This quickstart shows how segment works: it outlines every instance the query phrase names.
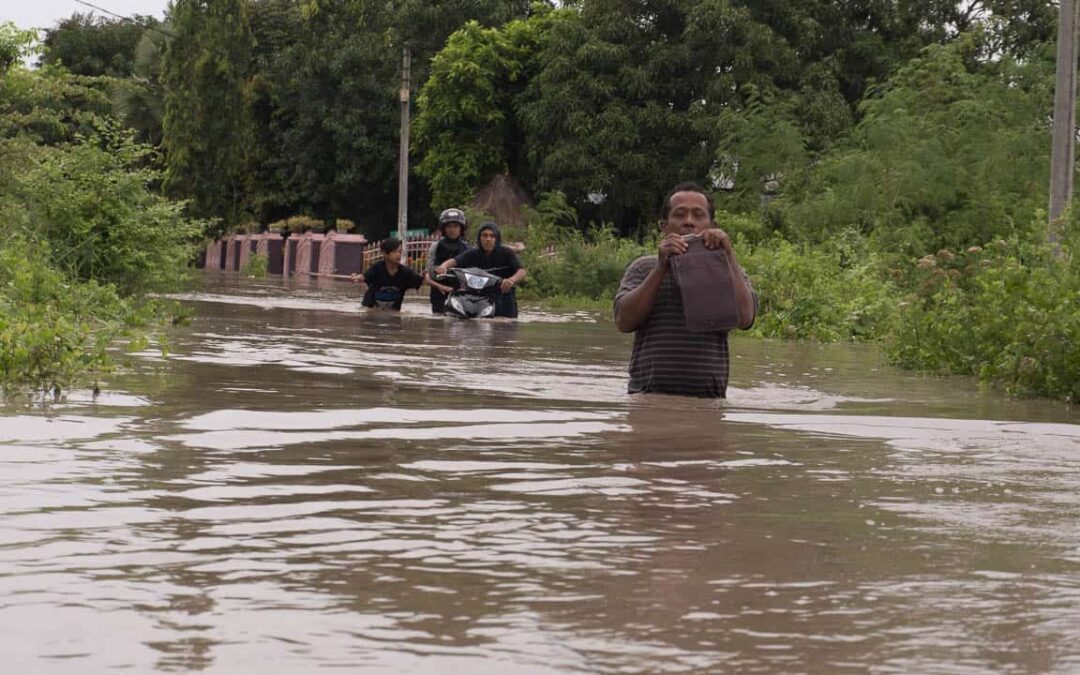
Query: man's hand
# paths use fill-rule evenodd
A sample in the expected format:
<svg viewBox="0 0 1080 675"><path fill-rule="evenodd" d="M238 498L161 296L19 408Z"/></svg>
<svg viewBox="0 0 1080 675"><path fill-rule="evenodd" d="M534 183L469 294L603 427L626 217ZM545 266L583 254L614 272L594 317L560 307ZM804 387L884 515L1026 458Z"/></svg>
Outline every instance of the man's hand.
<svg viewBox="0 0 1080 675"><path fill-rule="evenodd" d="M436 289L445 294L448 294L454 290L451 287L432 281L431 284Z"/></svg>
<svg viewBox="0 0 1080 675"><path fill-rule="evenodd" d="M435 276L442 276L447 273L447 269L444 263L435 268Z"/></svg>
<svg viewBox="0 0 1080 675"><path fill-rule="evenodd" d="M680 255L686 252L688 248L688 244L683 240L682 236L674 233L668 233L661 241L658 251L659 264L661 268L667 269L670 263L670 257L673 255Z"/></svg>
<svg viewBox="0 0 1080 675"><path fill-rule="evenodd" d="M363 275L354 273L355 274L351 274L349 278L351 282L361 284L359 283L364 283L364 279Z"/></svg>
<svg viewBox="0 0 1080 675"><path fill-rule="evenodd" d="M726 232L718 228L712 228L704 231L700 235L706 248L712 250L722 248L730 255L734 255L733 247L730 239Z"/></svg>
<svg viewBox="0 0 1080 675"><path fill-rule="evenodd" d="M512 280L508 278L502 280L500 284L500 289L502 293L508 293L514 284Z"/></svg>

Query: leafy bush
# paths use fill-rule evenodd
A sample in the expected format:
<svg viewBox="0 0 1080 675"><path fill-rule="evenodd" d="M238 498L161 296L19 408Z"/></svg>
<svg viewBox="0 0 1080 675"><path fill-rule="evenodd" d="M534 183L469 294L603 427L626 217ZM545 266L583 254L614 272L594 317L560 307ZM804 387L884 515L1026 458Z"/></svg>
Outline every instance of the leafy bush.
<svg viewBox="0 0 1080 675"><path fill-rule="evenodd" d="M575 298L594 301L599 300L612 301L627 265L638 257L648 252L648 248L631 240L618 237L610 227L599 228L587 234L546 223L530 224L523 263L530 273L527 284L522 290L525 299Z"/></svg>
<svg viewBox="0 0 1080 675"><path fill-rule="evenodd" d="M162 304L142 300L145 292L173 288L183 279L203 224L182 217L183 204L169 201L153 190L160 180L150 148L133 142L131 131L120 131L101 111L102 93L90 86L92 78L77 78L51 66L35 72L15 65L0 74L0 224L5 230L0 242L0 388L5 396L25 390L50 390L56 395L72 385L93 381L114 362L110 349L122 341L133 347L142 346L154 320L165 317Z"/></svg>
<svg viewBox="0 0 1080 675"><path fill-rule="evenodd" d="M280 222L284 222L291 232L299 233L307 231L322 231L325 227L325 221L306 215L297 215Z"/></svg>
<svg viewBox="0 0 1080 675"><path fill-rule="evenodd" d="M1074 337L1080 333L1080 269L1073 262L1080 238L1073 234L1066 240L1062 257L1056 257L1047 245L1026 243L1014 238L956 253L945 251L922 258L904 281L910 289L896 316L885 347L891 359L903 367L941 373L974 375L1015 395L1052 397L1072 401L1080 400L1080 353L1075 348Z"/></svg>
<svg viewBox="0 0 1080 675"><path fill-rule="evenodd" d="M760 309L753 331L762 336L826 341L875 339L895 308L896 289L881 277L876 258L865 249L865 244L857 236L831 240L820 246L793 243L777 237L752 247L736 242L736 250L741 264L750 276L759 297Z"/></svg>
<svg viewBox="0 0 1080 675"><path fill-rule="evenodd" d="M52 147L22 145L21 170L10 174L5 181L6 217L20 223L49 243L52 265L78 280L115 284L122 295L172 287L181 280L200 232L200 224L183 218L183 204L165 199L148 188L160 177L157 171L142 164L152 150L132 141L130 133L104 129L99 137L83 139L77 144Z"/></svg>
<svg viewBox="0 0 1080 675"><path fill-rule="evenodd" d="M242 271L244 275L250 278L259 279L265 278L268 273L268 257L260 253L252 253L248 258L244 266Z"/></svg>
<svg viewBox="0 0 1080 675"><path fill-rule="evenodd" d="M135 347L143 345L138 327L150 320L153 309L149 306L138 306L120 297L114 287L93 282L74 282L46 264L46 258L37 252L40 243L33 245L21 237L12 237L0 245L0 388L7 397L18 391L29 389L59 393L77 380L92 378L109 369L111 360L106 349L118 340L131 339Z"/></svg>

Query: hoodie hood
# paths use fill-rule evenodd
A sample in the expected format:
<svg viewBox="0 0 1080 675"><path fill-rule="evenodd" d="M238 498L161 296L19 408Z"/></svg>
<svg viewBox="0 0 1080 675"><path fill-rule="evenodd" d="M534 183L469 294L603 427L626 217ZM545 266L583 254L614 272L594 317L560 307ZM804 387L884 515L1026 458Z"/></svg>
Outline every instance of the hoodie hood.
<svg viewBox="0 0 1080 675"><path fill-rule="evenodd" d="M492 251L497 251L502 244L501 232L495 223L489 221L481 225L477 232L477 246L482 252L483 248L480 244L480 235L487 230L493 231L496 237L495 247Z"/></svg>

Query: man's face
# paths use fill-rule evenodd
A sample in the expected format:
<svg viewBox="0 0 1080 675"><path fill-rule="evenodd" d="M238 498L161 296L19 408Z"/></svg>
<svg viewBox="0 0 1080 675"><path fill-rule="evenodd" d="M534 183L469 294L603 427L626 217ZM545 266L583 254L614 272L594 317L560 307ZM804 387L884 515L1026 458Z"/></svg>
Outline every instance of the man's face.
<svg viewBox="0 0 1080 675"><path fill-rule="evenodd" d="M453 222L449 222L444 225L444 236L451 239L458 239L461 235L461 229L462 227L460 223Z"/></svg>
<svg viewBox="0 0 1080 675"><path fill-rule="evenodd" d="M398 248L388 253L384 254L384 259L388 262L392 264L400 264L402 259L402 247L398 247Z"/></svg>
<svg viewBox="0 0 1080 675"><path fill-rule="evenodd" d="M485 230L479 234L479 240L481 248L486 252L489 253L493 251L497 240L495 233L491 230Z"/></svg>
<svg viewBox="0 0 1080 675"><path fill-rule="evenodd" d="M673 233L681 235L700 233L712 226L708 202L705 196L699 192L687 191L681 191L671 196L669 213L663 227L664 233Z"/></svg>

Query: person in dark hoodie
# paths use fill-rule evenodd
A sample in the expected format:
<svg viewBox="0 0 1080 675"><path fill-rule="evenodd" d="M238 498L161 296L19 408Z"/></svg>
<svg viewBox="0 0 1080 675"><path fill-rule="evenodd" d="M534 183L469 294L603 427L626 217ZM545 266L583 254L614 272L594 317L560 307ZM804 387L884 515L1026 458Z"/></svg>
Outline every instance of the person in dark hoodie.
<svg viewBox="0 0 1080 675"><path fill-rule="evenodd" d="M465 236L467 225L467 219L462 209L450 208L443 211L439 217L439 226L442 232L442 237L433 243L428 253L427 264L427 270L430 277L435 277L437 267L444 262L461 254L470 248ZM431 311L436 314L444 313L447 294L432 286L430 293Z"/></svg>
<svg viewBox="0 0 1080 675"><path fill-rule="evenodd" d="M515 252L501 243L501 232L493 222L485 222L478 231L478 248L471 249L441 263L435 271L439 274L445 274L447 270L456 267L468 268L473 267L482 269L502 278L499 295L496 301L495 316L516 318L518 314L515 290L515 286L526 277L526 271L522 266Z"/></svg>

